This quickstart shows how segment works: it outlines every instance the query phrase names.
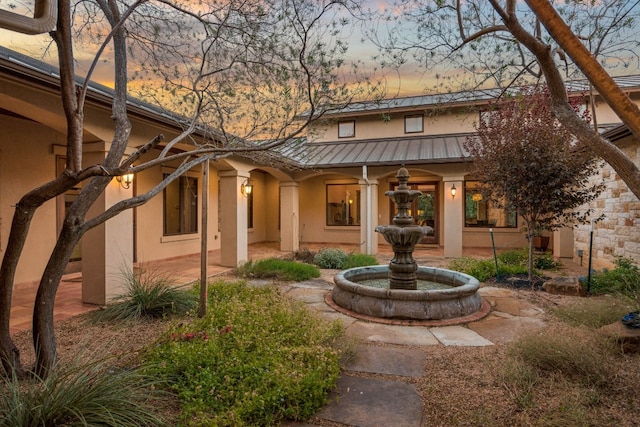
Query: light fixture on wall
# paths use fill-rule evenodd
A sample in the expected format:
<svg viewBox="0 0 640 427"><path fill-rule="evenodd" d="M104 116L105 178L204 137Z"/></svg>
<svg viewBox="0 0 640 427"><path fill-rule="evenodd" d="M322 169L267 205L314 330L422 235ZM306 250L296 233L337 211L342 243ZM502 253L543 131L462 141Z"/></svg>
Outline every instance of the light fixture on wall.
<svg viewBox="0 0 640 427"><path fill-rule="evenodd" d="M134 174L133 172L129 172L120 176L116 176L116 179L120 186L125 189L129 189L130 188L134 178Z"/></svg>
<svg viewBox="0 0 640 427"><path fill-rule="evenodd" d="M250 194L252 193L253 187L253 186L247 178L241 186L241 194L246 197Z"/></svg>
<svg viewBox="0 0 640 427"><path fill-rule="evenodd" d="M453 184L450 190L450 192L453 200L454 199L455 199L456 194L457 192L457 188L456 190L455 184Z"/></svg>

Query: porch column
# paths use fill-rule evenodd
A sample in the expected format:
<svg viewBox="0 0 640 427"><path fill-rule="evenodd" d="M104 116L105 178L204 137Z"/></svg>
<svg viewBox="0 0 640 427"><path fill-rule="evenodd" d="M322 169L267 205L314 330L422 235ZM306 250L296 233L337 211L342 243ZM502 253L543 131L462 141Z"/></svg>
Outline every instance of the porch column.
<svg viewBox="0 0 640 427"><path fill-rule="evenodd" d="M249 178L250 174L248 170L235 170L231 171L223 171L219 172L220 182L220 225L221 247L221 266L235 267L239 264L248 261L248 246L247 199L241 194L241 186Z"/></svg>
<svg viewBox="0 0 640 427"><path fill-rule="evenodd" d="M280 250L287 252L296 252L299 248L299 183L291 181L280 183Z"/></svg>
<svg viewBox="0 0 640 427"><path fill-rule="evenodd" d="M560 229L553 232L553 255L558 258L566 258L573 259L574 255L574 235L573 228L566 227Z"/></svg>
<svg viewBox="0 0 640 427"><path fill-rule="evenodd" d="M360 253L373 255L377 254L378 244L378 233L375 232L375 228L378 224L378 179L363 179L358 181L361 187L360 206Z"/></svg>
<svg viewBox="0 0 640 427"><path fill-rule="evenodd" d="M87 303L105 305L110 299L124 292L124 284L123 271L133 271L133 209L128 209L113 218L85 233L81 241L82 261L82 300ZM89 218L103 212L109 207L122 200L132 197L134 193L135 179L129 189L123 188L117 180L113 179L87 213ZM85 164L100 164L104 160L109 144L103 143L90 144L85 147L84 160Z"/></svg>
<svg viewBox="0 0 640 427"><path fill-rule="evenodd" d="M442 222L444 229L444 256L453 258L462 256L462 233L464 221L464 184L463 177L458 176L456 177L444 177L443 180L444 217ZM453 197L451 188L455 185L456 193Z"/></svg>

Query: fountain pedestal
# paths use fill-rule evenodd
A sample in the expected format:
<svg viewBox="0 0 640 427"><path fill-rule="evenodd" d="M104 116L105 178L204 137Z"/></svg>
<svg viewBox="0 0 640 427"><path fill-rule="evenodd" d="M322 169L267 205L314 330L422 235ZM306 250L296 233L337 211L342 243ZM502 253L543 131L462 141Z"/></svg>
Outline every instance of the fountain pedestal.
<svg viewBox="0 0 640 427"><path fill-rule="evenodd" d="M385 196L389 197L396 205L398 210L392 221L393 225L375 227L375 231L381 233L387 242L391 244L394 252L394 257L389 264L390 274L390 289L398 289L417 290L417 271L418 267L413 256L415 246L428 231L429 227L422 227L415 225L413 217L408 213L413 201L423 193L418 190L411 190L407 184L410 176L406 168L401 167L396 174L399 184L397 190L385 192Z"/></svg>

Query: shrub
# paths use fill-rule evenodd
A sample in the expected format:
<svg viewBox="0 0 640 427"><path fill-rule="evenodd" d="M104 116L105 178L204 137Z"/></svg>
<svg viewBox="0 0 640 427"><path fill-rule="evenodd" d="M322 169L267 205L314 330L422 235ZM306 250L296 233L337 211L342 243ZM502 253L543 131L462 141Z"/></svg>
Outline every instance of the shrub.
<svg viewBox="0 0 640 427"><path fill-rule="evenodd" d="M578 299L569 305L556 308L553 310L553 314L563 321L573 326L584 326L596 329L609 324L616 322L625 314L632 310L632 306L619 298L611 297L594 297Z"/></svg>
<svg viewBox="0 0 640 427"><path fill-rule="evenodd" d="M612 384L615 375L608 360L612 353L606 342L582 331L573 328L556 331L546 331L542 333L525 335L513 343L509 349L510 355L527 364L541 373L545 372L558 374L567 380L582 384L586 387L605 387Z"/></svg>
<svg viewBox="0 0 640 427"><path fill-rule="evenodd" d="M342 268L346 269L365 266L378 265L378 261L376 257L368 254L356 253L353 254L349 254L343 264Z"/></svg>
<svg viewBox="0 0 640 427"><path fill-rule="evenodd" d="M308 264L313 264L316 253L308 248L300 248L299 250L295 251L294 255L294 259Z"/></svg>
<svg viewBox="0 0 640 427"><path fill-rule="evenodd" d="M451 261L448 266L449 269L462 272L470 275L482 282L496 276L496 268L495 259L479 259L468 257L462 257ZM498 263L499 275L521 275L528 274L528 251L524 249L503 252L497 255ZM556 269L560 264L549 254L534 254L534 269Z"/></svg>
<svg viewBox="0 0 640 427"><path fill-rule="evenodd" d="M178 287L165 275L152 271L143 271L136 273L128 269L123 272L125 283L125 293L112 299L105 309L92 312L91 318L98 321L111 320L130 320L145 317L162 317L169 314L184 314L193 309L197 306L197 296L189 290Z"/></svg>
<svg viewBox="0 0 640 427"><path fill-rule="evenodd" d="M592 274L591 281L590 292L595 295L609 293L621 295L631 300L636 307L640 307L640 270L631 259L621 257L616 259L614 270L605 270Z"/></svg>
<svg viewBox="0 0 640 427"><path fill-rule="evenodd" d="M326 248L321 250L314 256L314 263L321 268L330 269L343 269L344 264L347 258L347 254L343 250L334 248Z"/></svg>
<svg viewBox="0 0 640 427"><path fill-rule="evenodd" d="M514 250L506 251L502 252L497 255L499 263L506 265L516 265L520 266L524 265L526 266L528 259L528 252L525 248L520 250Z"/></svg>
<svg viewBox="0 0 640 427"><path fill-rule="evenodd" d="M236 274L241 277L266 278L272 278L280 280L293 281L302 281L321 276L316 266L299 262L274 258L267 258L256 261L250 261L240 266L236 270Z"/></svg>
<svg viewBox="0 0 640 427"><path fill-rule="evenodd" d="M561 264L558 260L553 257L551 253L546 252L542 253L538 253L534 254L533 265L535 269L544 270L554 270L560 268Z"/></svg>
<svg viewBox="0 0 640 427"><path fill-rule="evenodd" d="M116 427L139 426L163 426L164 422L147 403L150 398L158 397L158 381L135 370L114 368L110 362L115 362L107 359L87 364L72 363L67 366L58 365L53 368L46 379L34 378L20 381L16 378L4 378L0 384L0 427L62 426L111 426Z"/></svg>
<svg viewBox="0 0 640 427"><path fill-rule="evenodd" d="M447 268L456 271L471 275L482 282L492 277L496 276L495 264L493 259L476 259L468 257L462 257L450 261Z"/></svg>
<svg viewBox="0 0 640 427"><path fill-rule="evenodd" d="M303 306L286 299L274 287L251 287L243 282L230 283L218 282L209 286L210 309L203 319L194 319L191 323L178 325L166 335L160 344L151 348L148 357L152 364L151 374L167 379L180 400L185 423L192 425L276 425L283 419L308 419L326 402L327 392L334 387L340 372L338 343L342 334L341 322L326 323L316 318Z"/></svg>

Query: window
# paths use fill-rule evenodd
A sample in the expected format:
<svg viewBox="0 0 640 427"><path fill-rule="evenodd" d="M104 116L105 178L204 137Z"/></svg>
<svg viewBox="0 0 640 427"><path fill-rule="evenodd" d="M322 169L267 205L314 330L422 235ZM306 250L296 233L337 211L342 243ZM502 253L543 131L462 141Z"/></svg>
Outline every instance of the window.
<svg viewBox="0 0 640 427"><path fill-rule="evenodd" d="M406 115L405 118L405 133L419 133L423 132L424 128L424 119L423 115Z"/></svg>
<svg viewBox="0 0 640 427"><path fill-rule="evenodd" d="M198 229L197 223L198 213L197 186L199 181L195 178L186 176L181 176L168 185L163 191L164 215L164 235L171 235L190 234L197 233ZM165 178L169 175L165 174Z"/></svg>
<svg viewBox="0 0 640 427"><path fill-rule="evenodd" d="M360 185L354 184L328 184L326 187L327 200L326 213L326 224L330 226L339 226L360 225Z"/></svg>
<svg viewBox="0 0 640 427"><path fill-rule="evenodd" d="M355 135L355 122L356 121L353 120L349 121L342 121L338 122L338 137L341 138L345 138L354 137Z"/></svg>
<svg viewBox="0 0 640 427"><path fill-rule="evenodd" d="M251 193L246 194L247 202L247 228L249 229L253 228L254 224L253 223L253 211L254 201L253 194L254 196L254 191L249 192ZM252 189L255 190L255 184Z"/></svg>
<svg viewBox="0 0 640 427"><path fill-rule="evenodd" d="M484 200L482 195L479 190L481 184L477 181L465 181L465 226L470 227L484 227L513 228L517 228L517 216L514 209L502 209L492 207L490 202Z"/></svg>

